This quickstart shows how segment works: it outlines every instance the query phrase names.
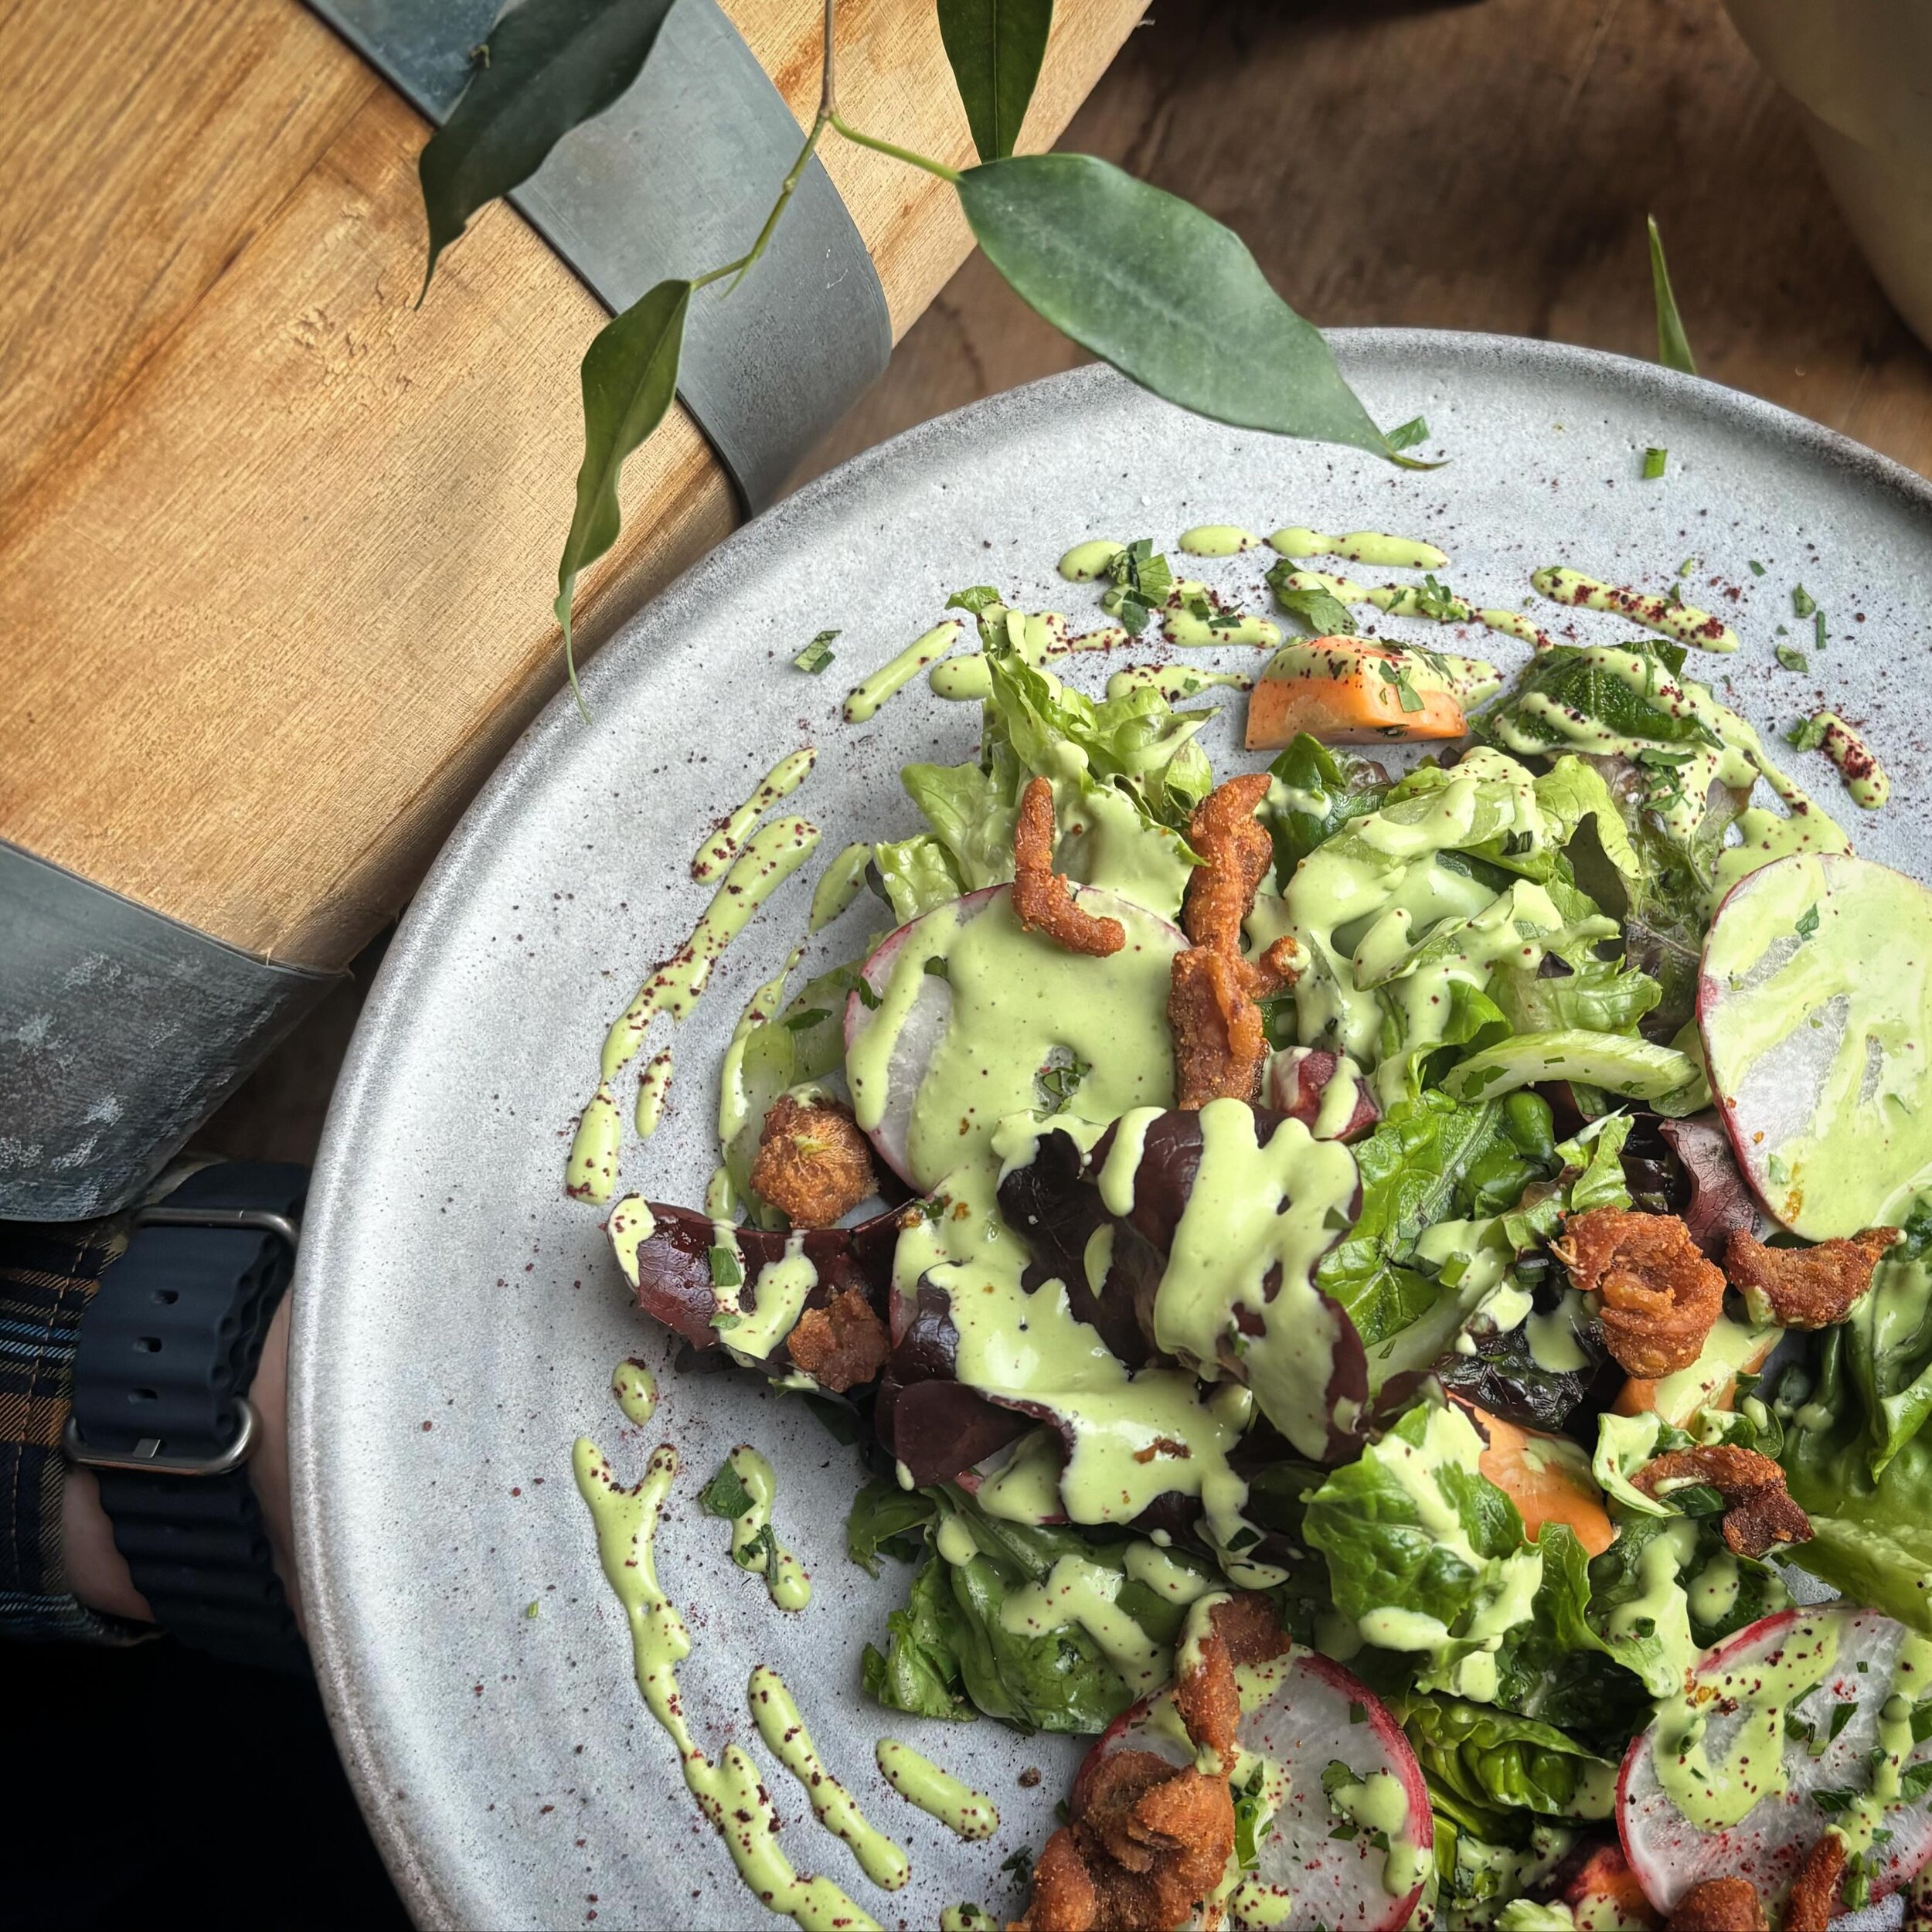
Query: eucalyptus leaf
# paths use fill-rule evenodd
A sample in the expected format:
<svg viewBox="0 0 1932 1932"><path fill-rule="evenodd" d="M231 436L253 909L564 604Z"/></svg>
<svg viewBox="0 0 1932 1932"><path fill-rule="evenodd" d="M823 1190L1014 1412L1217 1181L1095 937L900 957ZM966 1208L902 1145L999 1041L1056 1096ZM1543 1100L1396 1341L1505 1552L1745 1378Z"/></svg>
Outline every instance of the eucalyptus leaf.
<svg viewBox="0 0 1932 1932"><path fill-rule="evenodd" d="M1434 467L1397 454L1342 377L1321 335L1280 299L1237 235L1198 209L1092 156L1056 153L987 162L960 176L957 191L976 238L997 270L1027 304L1055 327L1154 393L1195 413L1237 426L1359 447L1411 468Z"/></svg>
<svg viewBox="0 0 1932 1932"><path fill-rule="evenodd" d="M611 547L621 528L617 487L624 461L657 428L674 399L684 329L693 284L683 279L662 281L600 330L584 356L581 370L587 447L577 478L576 507L559 568L560 592L554 608L563 631L566 661L573 689L577 684L571 637L571 605L576 580L580 571Z"/></svg>
<svg viewBox="0 0 1932 1932"><path fill-rule="evenodd" d="M1012 155L1042 66L1053 16L1053 0L937 0L940 29L980 159L989 162Z"/></svg>
<svg viewBox="0 0 1932 1932"><path fill-rule="evenodd" d="M512 191L536 171L560 138L611 107L632 84L651 51L674 0L523 0L500 17L480 54L468 86L445 124L434 134L419 156L419 173L428 222L429 251L423 286L425 294L440 253L463 233L468 219L488 202Z"/></svg>
<svg viewBox="0 0 1932 1932"><path fill-rule="evenodd" d="M1648 240L1658 332L1658 361L1665 366L1692 376L1698 373L1672 288L1661 235L1654 218L1648 218Z"/></svg>

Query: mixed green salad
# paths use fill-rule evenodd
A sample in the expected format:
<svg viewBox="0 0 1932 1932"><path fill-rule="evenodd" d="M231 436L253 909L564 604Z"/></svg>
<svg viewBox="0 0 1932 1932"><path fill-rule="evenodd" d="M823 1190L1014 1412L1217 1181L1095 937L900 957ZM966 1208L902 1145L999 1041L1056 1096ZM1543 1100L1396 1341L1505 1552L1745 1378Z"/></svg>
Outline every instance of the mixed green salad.
<svg viewBox="0 0 1932 1932"><path fill-rule="evenodd" d="M1912 1885L1932 1852L1932 894L1866 860L1686 663L1719 640L1639 611L1631 641L1539 645L1520 675L1362 634L1350 605L1485 621L1434 579L1377 594L1304 570L1270 576L1291 634L1230 607L1145 545L1084 545L1066 573L1099 585L1117 648L1153 624L1272 650L1250 701L1248 766L1216 774L1199 735L1236 678L1189 670L1120 674L1095 698L1055 675L1082 638L978 589L923 646L936 687L984 706L978 757L903 770L920 828L842 852L820 880L814 927L870 908L872 939L787 998L783 975L754 999L728 1056L719 1171L702 1211L625 1199L609 1225L641 1306L689 1345L796 1389L870 1458L846 1531L855 1563L903 1566L906 1594L863 1658L863 1692L885 1709L1098 1740L1032 1879L1032 1932L1173 1927L1818 1925ZM1227 1668L1240 1702L1233 1748L1196 1709Z"/></svg>

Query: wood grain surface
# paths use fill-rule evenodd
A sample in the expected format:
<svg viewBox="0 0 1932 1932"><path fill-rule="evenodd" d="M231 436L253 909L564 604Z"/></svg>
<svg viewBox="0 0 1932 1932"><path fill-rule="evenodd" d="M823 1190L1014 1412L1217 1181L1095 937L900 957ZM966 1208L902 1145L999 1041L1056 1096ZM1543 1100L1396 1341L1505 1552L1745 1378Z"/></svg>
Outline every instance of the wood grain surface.
<svg viewBox="0 0 1932 1932"><path fill-rule="evenodd" d="M561 675L549 597L581 449L577 365L604 313L513 210L492 209L444 260L431 299L417 311L424 233L413 166L425 124L294 0L18 0L0 12L9 112L0 121L0 836L253 952L324 966L345 961L400 906L465 801ZM587 642L724 536L736 514L727 483L692 423L678 412L626 474L627 530L583 598ZM930 6L916 0L845 0L839 12L842 108L855 124L965 165L971 151ZM950 188L886 158L840 143L825 158L877 261L896 331L919 314L968 246ZM1131 29L1141 0L1066 0L1028 138L1049 142ZM729 7L797 114L809 116L819 88L818 9L808 0L733 0ZM747 240L768 204L746 207Z"/></svg>

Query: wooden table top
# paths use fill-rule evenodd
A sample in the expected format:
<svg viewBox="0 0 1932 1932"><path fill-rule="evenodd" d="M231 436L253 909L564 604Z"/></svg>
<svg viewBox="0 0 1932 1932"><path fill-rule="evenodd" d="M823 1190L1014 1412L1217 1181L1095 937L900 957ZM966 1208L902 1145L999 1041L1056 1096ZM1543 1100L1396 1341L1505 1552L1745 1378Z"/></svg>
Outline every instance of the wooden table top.
<svg viewBox="0 0 1932 1932"><path fill-rule="evenodd" d="M1790 107L1758 70L1716 0L1491 0L1448 7L1392 0L1158 0L1060 144L1105 156L1203 206L1241 233L1277 287L1321 325L1404 325L1542 336L1644 356L1655 352L1644 216L1654 213L1666 237L1678 300L1702 373L1824 422L1932 477L1932 357L1893 315L1844 229ZM1023 307L977 256L950 283L899 346L888 373L801 471L801 479L934 415L1084 359ZM199 1138L216 1148L264 1158L309 1158L357 1000L346 988L291 1039Z"/></svg>

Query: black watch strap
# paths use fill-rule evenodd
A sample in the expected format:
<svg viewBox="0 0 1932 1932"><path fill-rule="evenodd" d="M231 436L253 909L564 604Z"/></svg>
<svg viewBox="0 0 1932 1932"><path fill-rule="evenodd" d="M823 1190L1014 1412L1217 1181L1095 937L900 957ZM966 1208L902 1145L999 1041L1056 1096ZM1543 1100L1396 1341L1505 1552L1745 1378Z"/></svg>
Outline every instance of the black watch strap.
<svg viewBox="0 0 1932 1932"><path fill-rule="evenodd" d="M272 1560L268 1534L246 1468L258 1421L243 1394L252 1379L270 1320L293 1274L296 1223L309 1177L295 1164L235 1162L198 1169L158 1204L138 1211L124 1257L105 1272L80 1326L67 1447L73 1460L95 1470L117 1545L161 1626L189 1644L235 1661L303 1669L306 1656Z"/></svg>

